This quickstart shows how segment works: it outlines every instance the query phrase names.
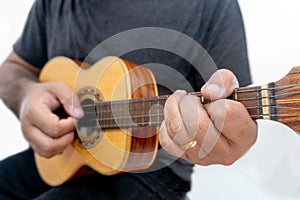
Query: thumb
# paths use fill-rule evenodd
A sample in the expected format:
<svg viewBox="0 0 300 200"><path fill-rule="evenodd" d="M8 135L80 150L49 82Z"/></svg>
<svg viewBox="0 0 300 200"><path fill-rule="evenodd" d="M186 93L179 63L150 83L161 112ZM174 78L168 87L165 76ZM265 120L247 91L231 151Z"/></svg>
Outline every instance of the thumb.
<svg viewBox="0 0 300 200"><path fill-rule="evenodd" d="M212 75L205 85L201 88L201 92L203 96L207 99L212 101L215 100L225 98L232 94L235 88L239 87L237 79L234 74L230 71L225 69L220 69Z"/></svg>

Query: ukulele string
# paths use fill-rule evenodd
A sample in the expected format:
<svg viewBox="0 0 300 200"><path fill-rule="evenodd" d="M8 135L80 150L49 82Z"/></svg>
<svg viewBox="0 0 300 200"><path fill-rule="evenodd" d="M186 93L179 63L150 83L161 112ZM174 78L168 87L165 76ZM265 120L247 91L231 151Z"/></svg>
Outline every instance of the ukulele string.
<svg viewBox="0 0 300 200"><path fill-rule="evenodd" d="M110 127L115 124L120 125L123 127L126 127L126 125L135 124L145 125L150 123L150 119L152 119L152 122L159 124L163 121L164 117L165 116L161 113L157 114L149 114L147 115L143 114L131 116L121 116L116 115L108 117L103 117L97 118L99 117L95 117L92 119L86 121L91 122L102 124L101 125L101 126ZM272 114L269 116L274 117L299 117L300 115L300 114ZM270 108L283 109L289 109L292 107L282 106L269 106ZM261 118L265 115L261 114L254 114L250 115L253 118ZM263 105L261 106L247 106L246 108L250 109L253 108L259 108L268 107ZM144 122L137 122L136 119L141 119L139 120ZM300 108L298 108L294 107L295 110L300 110ZM128 121L131 121L135 123L128 123ZM92 114L96 114L94 113L89 113Z"/></svg>
<svg viewBox="0 0 300 200"><path fill-rule="evenodd" d="M155 114L151 114L145 115L147 114L133 115L134 116L128 115L122 115L114 114L111 116L106 116L108 117L102 116L104 117L98 117L95 115L93 115L97 113L96 112L92 113L91 111L89 114L90 115L96 116L94 117L88 118L90 119L85 121L96 121L94 120L101 121L112 121L128 120L144 118L149 118L147 119L153 118L164 117L164 114L160 113ZM292 107L282 106L248 106L247 109L254 109L266 107L274 108L279 109L288 109ZM300 110L300 108L296 107L293 108L296 110ZM261 115L250 115L251 117L254 116L263 116ZM276 116L281 116L279 115L286 116L283 114L279 114Z"/></svg>
<svg viewBox="0 0 300 200"><path fill-rule="evenodd" d="M152 122L151 124L155 125L159 125L164 118L163 114L154 114L156 115L147 114L149 115L141 114L134 116L117 116L121 114L116 112L124 113L124 109L120 108L121 109L113 109L114 113L111 112L111 110L107 111L100 111L107 114L114 115L113 117L104 117L99 118L97 117L92 120L96 123L100 123L102 128L111 128L111 126L116 127L124 127L143 126L150 123L149 119L153 118L159 118L159 122ZM300 110L300 108L280 105L261 105L257 106L244 106L248 109L257 109L267 107L278 109L285 109ZM271 114L270 117L282 117L280 118L289 117L300 117L300 114ZM281 100L281 103L289 104L297 102L300 102L300 99L291 99L289 100ZM106 106L112 106L120 104L124 105L124 101L118 101L116 102L105 102ZM290 85L288 86L278 87L275 89L282 90L289 89L295 87L295 85ZM143 99L131 99L126 101L129 103L135 103L140 102L145 100ZM292 94L282 94L280 95L275 95L271 97L282 98ZM133 121L136 119L140 119L143 118L144 122L140 122L128 123L128 120ZM253 114L249 117L256 118L261 118L265 115L259 114L253 115ZM153 101L157 101L163 99L163 98L158 99L157 97L155 97L148 99L149 102ZM238 99L241 100L258 100L263 98L256 97L258 98L250 98ZM138 108L133 106L134 107L130 107L135 111L140 111L144 112L144 110ZM292 95L300 94L298 92L293 92ZM96 112L90 112L87 114L96 114ZM267 90L271 90L274 88L268 88ZM126 110L130 113L130 109ZM165 99L169 96L165 96L164 100ZM252 91L252 92L257 90L251 90ZM98 127L97 125L93 127ZM250 90L247 90L248 93ZM96 105L91 105L94 106Z"/></svg>
<svg viewBox="0 0 300 200"><path fill-rule="evenodd" d="M85 107L89 107L102 106L111 105L115 106L133 103L147 102L145 103L156 101L162 101L167 99L170 95L161 95L163 96L150 97L146 98L126 99L122 100L106 101L98 102L94 104L88 104L82 105L83 109ZM295 85L290 85L274 87L270 88L259 89L239 88L234 92L237 94L242 93L255 92L259 91L268 90L273 91L271 90L279 91L287 89L289 89L300 86L300 84L293 84ZM293 93L289 93L283 94L270 96L270 98L286 97L287 96L300 94L300 92L291 92ZM264 98L266 97L255 97L251 98L245 98L237 99L240 101L255 100L259 100ZM191 92L190 95L194 95L200 97L203 95L199 92Z"/></svg>
<svg viewBox="0 0 300 200"><path fill-rule="evenodd" d="M132 106L133 107L128 107L128 109L124 109L124 104L121 108L121 106L117 108L109 109L104 108L104 109L99 108L101 115L105 116L106 115L120 115L119 113L123 114L126 113L137 113L141 112L144 113L145 111L146 110L142 108L137 106L136 107ZM246 109L259 109L264 107L268 107L272 108L281 109L300 110L300 107L295 107L279 105L258 105L254 106L245 106ZM277 102L287 105L290 104L299 103L300 101L300 99L290 99L286 100L284 99L282 100L278 99ZM92 111L90 112L86 112L84 113L88 115L91 114L97 115L97 111ZM241 100L256 100L265 99L263 98L256 98L252 99L249 98ZM158 106L162 104L160 104L154 104L150 106Z"/></svg>
<svg viewBox="0 0 300 200"><path fill-rule="evenodd" d="M142 115L138 114L137 117L145 117L145 110L141 108L135 108L131 107L131 109L125 109L120 107L119 109L108 109L110 110L105 109L101 110L100 114L102 117L100 118L109 119L105 116L109 115L118 116L126 114L135 113L143 113ZM299 103L300 101L300 99L291 99L289 100L280 100L278 101L282 104L280 105L263 105L249 106L245 106L246 109L258 109L266 107L278 109L279 109L300 110L300 107L290 106L285 106L290 104ZM92 115L96 116L98 112L96 111L91 111L89 112L85 112L85 115ZM152 117L153 117L157 116L157 114L153 115L146 115ZM159 111L157 112L162 112L160 111Z"/></svg>
<svg viewBox="0 0 300 200"><path fill-rule="evenodd" d="M131 115L135 118L140 117L156 117L164 114L145 114L144 110L140 109L136 109L132 110L113 110L113 112L109 111L101 111L101 116L103 117L97 117L100 119L108 120L116 118L120 118L120 119L127 116L134 112L139 113L140 110L142 114ZM277 109L285 109L300 110L300 107L294 107L279 105L260 105L258 106L245 106L246 109L258 109L266 107ZM92 116L97 116L97 112L95 111L93 112L85 112L86 117L87 116L90 115L92 119ZM287 104L291 103L292 102L288 102ZM126 112L128 115L125 115ZM159 112L161 112L160 110Z"/></svg>
<svg viewBox="0 0 300 200"><path fill-rule="evenodd" d="M99 102L95 104L91 104L83 105L83 107L97 106L102 107L114 107L113 112L109 108L109 110L101 108L98 109L101 110L101 118L97 117L93 119L101 122L104 121L114 121L127 120L135 118L163 117L163 115L150 115L140 114L135 116L125 117L127 116L119 116L121 115L125 113L140 112L144 113L145 109L140 108L138 107L142 105L136 106L135 103L141 103L145 104L145 103L149 106L161 105L159 101L166 100L170 95L163 95L165 96L149 97L145 102L145 98L133 99L119 100L115 101ZM282 104L286 104L286 105L295 103L299 103L300 101L299 99L295 99L281 100L277 98L281 98L295 95L300 94L300 92L291 92L293 93L288 93L277 95L270 96L269 98L276 98ZM300 110L300 108L296 107L272 105L259 105L257 106L244 106L248 109L259 109L264 107L268 107L278 109ZM270 88L260 89L261 90L272 90L276 89L276 91L284 90L293 88L299 86L300 84L293 85L289 85ZM257 88L254 89L242 88L238 90L237 89L236 93L250 92L257 92ZM257 97L253 98L242 98L238 100L240 101L261 100L268 97ZM298 115L283 114L279 115L274 113L274 116L279 117L298 117ZM86 112L85 115L95 115L98 113L97 112ZM124 110L124 104L133 105L134 106L129 106L129 109ZM196 92L188 94L194 95L201 96L202 93ZM264 115L251 115L252 118L258 118ZM147 119L142 119L147 122ZM114 117L109 117L113 115ZM153 105L152 103L156 103Z"/></svg>
<svg viewBox="0 0 300 200"><path fill-rule="evenodd" d="M127 128L136 127L155 126L159 126L163 120L159 121L155 121L139 122L135 122L130 118L127 119L133 121L133 123L127 122L116 122L113 118L109 119L113 121L105 121L108 123L104 123L100 124L98 120L94 120L94 121L96 125L90 126L84 126L87 128L104 128L102 129L109 128ZM300 117L300 114L278 114L280 115L275 114L272 114L267 116L274 117L286 118L289 117ZM255 118L258 119L263 117L266 115L261 114L257 114L255 115L251 115L250 114L251 118ZM105 120L101 120L99 121L103 121ZM160 116L163 117L163 115Z"/></svg>

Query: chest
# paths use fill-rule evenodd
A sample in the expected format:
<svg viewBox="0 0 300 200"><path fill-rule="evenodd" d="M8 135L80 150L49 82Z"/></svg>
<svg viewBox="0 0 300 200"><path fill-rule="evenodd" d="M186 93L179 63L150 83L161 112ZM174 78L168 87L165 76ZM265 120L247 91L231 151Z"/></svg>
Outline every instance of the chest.
<svg viewBox="0 0 300 200"><path fill-rule="evenodd" d="M125 31L142 27L158 27L171 29L187 35L199 41L202 34L201 24L203 8L202 1L195 1L183 2L179 0L173 0L157 1L159 0L143 1L134 0L112 1L107 0L101 1L93 1L67 0L58 7L51 6L46 19L48 47L48 57L50 58L58 55L62 55L81 60L94 48L99 44L110 37Z"/></svg>

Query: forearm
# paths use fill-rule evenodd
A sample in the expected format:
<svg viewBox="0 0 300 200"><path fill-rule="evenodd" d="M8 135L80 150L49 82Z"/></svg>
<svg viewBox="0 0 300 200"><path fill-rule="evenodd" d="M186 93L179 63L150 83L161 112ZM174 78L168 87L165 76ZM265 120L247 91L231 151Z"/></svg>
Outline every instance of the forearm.
<svg viewBox="0 0 300 200"><path fill-rule="evenodd" d="M15 53L12 53L7 59L0 67L0 97L7 107L11 109L16 116L19 116L20 106L21 108L21 103L26 93L33 84L37 83L38 79L38 70L30 67L29 68L27 63L19 58Z"/></svg>

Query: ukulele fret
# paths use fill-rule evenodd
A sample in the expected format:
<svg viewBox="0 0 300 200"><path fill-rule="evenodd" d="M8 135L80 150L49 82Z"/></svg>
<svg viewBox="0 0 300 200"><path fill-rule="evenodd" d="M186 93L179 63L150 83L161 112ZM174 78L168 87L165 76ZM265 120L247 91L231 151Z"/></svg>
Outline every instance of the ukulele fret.
<svg viewBox="0 0 300 200"><path fill-rule="evenodd" d="M262 107L262 103L261 92L261 88L260 86L256 86L255 88L256 92L256 100L257 98L256 102L256 106L257 110L256 108L257 112L256 111L257 115L258 116L262 115L263 112Z"/></svg>

